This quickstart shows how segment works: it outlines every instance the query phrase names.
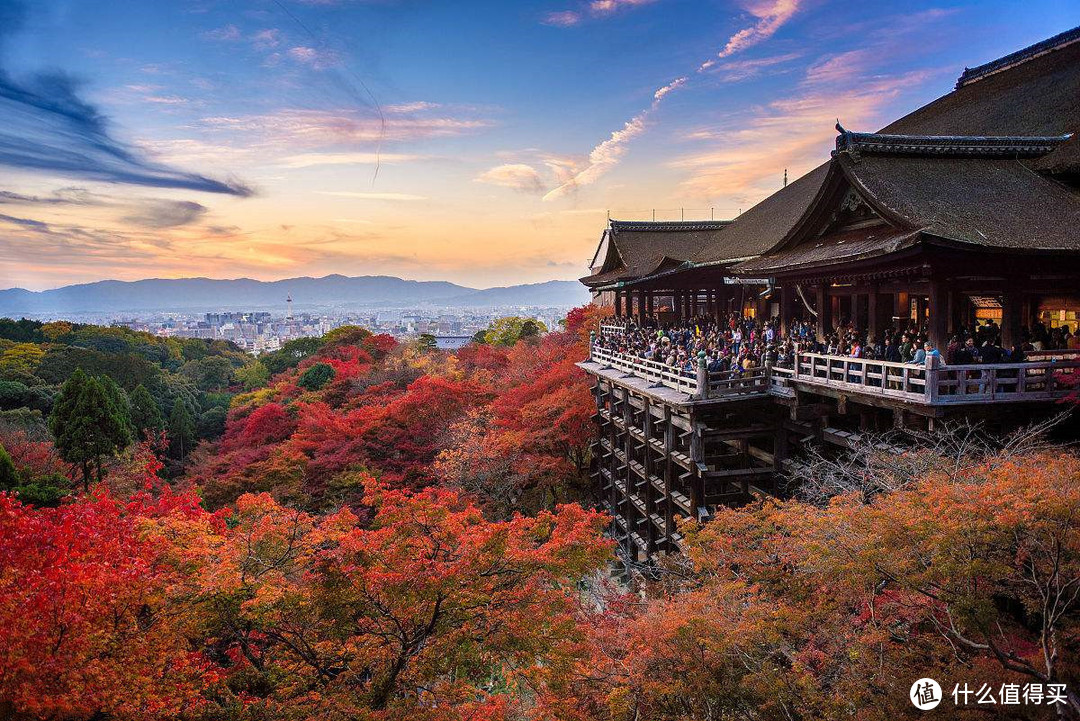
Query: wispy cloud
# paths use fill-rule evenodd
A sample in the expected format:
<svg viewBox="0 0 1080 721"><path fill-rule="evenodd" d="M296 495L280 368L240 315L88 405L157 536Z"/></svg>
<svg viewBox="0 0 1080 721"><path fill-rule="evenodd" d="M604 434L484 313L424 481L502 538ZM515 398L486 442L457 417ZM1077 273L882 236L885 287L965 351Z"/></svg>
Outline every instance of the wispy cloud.
<svg viewBox="0 0 1080 721"><path fill-rule="evenodd" d="M398 201L421 201L428 200L428 197L419 195L400 193L347 191L319 191L320 194L329 196L342 197L363 200Z"/></svg>
<svg viewBox="0 0 1080 721"><path fill-rule="evenodd" d="M678 158L669 165L675 168L690 171L691 175L681 186L686 196L713 199L724 196L748 205L780 187L782 172L787 167L795 178L815 166L825 157L835 135L833 125L837 117L854 127L873 127L885 110L902 92L922 84L930 75L929 71L915 70L891 75L870 73L865 62L854 65L854 57L848 56L846 68L841 74L832 58L810 68L796 93L763 106L750 116L742 115L719 127L698 130L688 134L688 139L708 142L705 150ZM849 82L859 76L859 83Z"/></svg>
<svg viewBox="0 0 1080 721"><path fill-rule="evenodd" d="M245 196L253 191L237 181L227 182L180 170L149 160L111 135L105 119L96 108L80 96L77 84L70 77L60 74L44 74L25 81L17 81L0 71L0 115L8 119L0 128L0 165L92 180L165 188L176 188Z"/></svg>
<svg viewBox="0 0 1080 721"><path fill-rule="evenodd" d="M567 196L580 187L591 184L617 165L626 152L628 143L644 132L648 116L655 111L666 96L686 83L689 78L681 77L656 90L652 104L648 108L632 118L620 129L613 132L610 137L593 148L589 154L587 164L567 180L544 196L544 201L551 201Z"/></svg>
<svg viewBox="0 0 1080 721"><path fill-rule="evenodd" d="M287 109L275 113L247 116L216 116L204 118L199 122L203 128L214 130L256 134L283 144L294 142L312 145L346 142L375 142L381 140L408 140L422 138L454 136L490 127L494 124L487 119L449 116L410 116L386 114L385 123L375 116L360 110L344 110L334 111Z"/></svg>
<svg viewBox="0 0 1080 721"><path fill-rule="evenodd" d="M437 109L442 107L441 104L425 101L414 101L414 102L386 105L383 109L386 114L409 114Z"/></svg>
<svg viewBox="0 0 1080 721"><path fill-rule="evenodd" d="M323 70L341 65L341 58L335 53L331 51L323 49L319 49L307 46L296 46L291 48L287 52L288 56L297 62L310 67L316 70Z"/></svg>
<svg viewBox="0 0 1080 721"><path fill-rule="evenodd" d="M73 205L78 206L101 205L106 203L105 199L82 188L61 188L46 196L32 196L11 191L0 191L0 204L37 205Z"/></svg>
<svg viewBox="0 0 1080 721"><path fill-rule="evenodd" d="M153 162L113 136L109 131L107 121L98 108L82 97L78 83L69 76L58 72L42 73L26 79L17 79L0 66L0 116L6 120L0 126L0 165L70 177L164 188L179 188L244 196L250 195L252 190L237 182L225 182ZM0 47L19 26L23 5L9 0L0 5Z"/></svg>
<svg viewBox="0 0 1080 721"><path fill-rule="evenodd" d="M752 26L740 30L730 37L715 59L708 60L699 67L699 72L707 70L715 65L720 60L760 43L773 35L798 11L801 0L754 0L745 6L746 11L758 19Z"/></svg>
<svg viewBox="0 0 1080 721"><path fill-rule="evenodd" d="M538 195L544 193L545 188L543 179L538 171L530 165L519 163L505 164L493 167L475 178L475 182L477 182L509 188L519 192Z"/></svg>
<svg viewBox="0 0 1080 721"><path fill-rule="evenodd" d="M557 11L548 13L544 15L541 21L544 24L559 27L571 27L578 24L582 21L583 17L580 12L569 10Z"/></svg>
<svg viewBox="0 0 1080 721"><path fill-rule="evenodd" d="M155 229L172 228L190 224L200 220L209 209L199 203L191 201L151 200L142 204L137 211L123 218L123 222L142 227Z"/></svg>
<svg viewBox="0 0 1080 721"><path fill-rule="evenodd" d="M647 120L667 95L688 83L688 77L681 77L655 91L652 106L630 119L621 129L613 132L609 138L593 148L589 155L587 164L567 180L544 196L545 201L555 200L573 193L579 187L593 183L617 164L625 154L630 141L644 132ZM725 58L772 36L798 9L800 0L757 0L746 6L746 10L759 19L752 27L741 30L731 37L717 58ZM613 12L623 6L647 4L648 0L593 0L589 9L595 13L606 13ZM699 67L697 72L703 72L716 65L716 60L708 60Z"/></svg>
<svg viewBox="0 0 1080 721"><path fill-rule="evenodd" d="M41 221L8 215L4 214L0 214L0 222L41 231L48 231L49 227L47 223Z"/></svg>
<svg viewBox="0 0 1080 721"><path fill-rule="evenodd" d="M276 28L267 28L259 31L253 34L250 38L251 43L254 48L261 51L271 50L278 47L281 43L281 31Z"/></svg>
<svg viewBox="0 0 1080 721"><path fill-rule="evenodd" d="M604 15L612 13L624 8L644 5L653 3L657 0L593 0L589 4L589 8L591 12L597 15Z"/></svg>
<svg viewBox="0 0 1080 721"><path fill-rule="evenodd" d="M373 164L377 163L390 164L412 162L424 159L428 156L412 154L396 153L352 152L350 153L307 153L288 156L282 159L280 165L290 168L304 168L331 165L344 165Z"/></svg>
<svg viewBox="0 0 1080 721"><path fill-rule="evenodd" d="M236 41L241 39L241 33L238 27L232 23L223 27L201 32L200 37L207 40L222 42Z"/></svg>
<svg viewBox="0 0 1080 721"><path fill-rule="evenodd" d="M722 82L731 83L753 79L802 57L801 53L794 52L760 58L732 60L711 66L711 72L717 76Z"/></svg>
<svg viewBox="0 0 1080 721"><path fill-rule="evenodd" d="M570 27L578 24L588 17L601 18L612 15L625 8L650 4L658 0L592 0L577 10L572 9L550 12L544 15L541 20L543 24L561 27Z"/></svg>

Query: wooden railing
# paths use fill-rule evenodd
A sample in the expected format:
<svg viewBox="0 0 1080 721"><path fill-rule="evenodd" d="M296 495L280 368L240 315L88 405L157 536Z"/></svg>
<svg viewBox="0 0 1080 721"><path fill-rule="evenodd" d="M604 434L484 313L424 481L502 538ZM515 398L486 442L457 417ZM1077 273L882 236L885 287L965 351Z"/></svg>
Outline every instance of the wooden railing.
<svg viewBox="0 0 1080 721"><path fill-rule="evenodd" d="M1080 350L1035 351L1022 363L943 365L940 357L932 357L927 366L811 353L797 354L793 368L777 367L760 367L740 372L708 373L695 358L695 371L690 373L658 361L593 347L590 359L645 379L658 386L668 387L697 399L709 399L763 394L790 396L794 393L794 383L833 388L847 392L883 397L926 405L948 405L1019 401L1055 400L1080 391ZM621 326L601 324L601 333L620 333L626 330Z"/></svg>
<svg viewBox="0 0 1080 721"><path fill-rule="evenodd" d="M591 360L604 364L616 369L625 371L653 383L686 393L692 396L697 395L699 388L696 376L687 376L678 369L661 362L644 359L631 355L594 347L591 352Z"/></svg>
<svg viewBox="0 0 1080 721"><path fill-rule="evenodd" d="M768 389L770 394L787 397L794 397L794 388L790 385L789 381L793 379L795 375L795 369L777 366L773 366L768 369Z"/></svg>
<svg viewBox="0 0 1080 721"><path fill-rule="evenodd" d="M593 347L590 360L629 373L648 381L654 385L670 388L699 400L751 395L763 395L768 389L768 375L766 368L756 368L739 372L710 372L698 366L693 374L681 370L663 363L609 350Z"/></svg>
<svg viewBox="0 0 1080 721"><path fill-rule="evenodd" d="M1052 400L1062 398L1080 389L1080 361L1057 361L1029 362L1011 364L987 364L960 366L945 366L934 370L936 382L932 390L934 394L931 403L943 405L994 402Z"/></svg>
<svg viewBox="0 0 1080 721"><path fill-rule="evenodd" d="M814 354L798 354L792 381L932 405L944 405L995 402L1049 400L1064 397L1076 389L1080 380L1080 360L1056 360L1016 363L942 366L936 357L927 366Z"/></svg>
<svg viewBox="0 0 1080 721"><path fill-rule="evenodd" d="M835 387L916 402L925 402L926 396L925 367L908 364L866 360L812 353L797 354L792 380L814 385Z"/></svg>

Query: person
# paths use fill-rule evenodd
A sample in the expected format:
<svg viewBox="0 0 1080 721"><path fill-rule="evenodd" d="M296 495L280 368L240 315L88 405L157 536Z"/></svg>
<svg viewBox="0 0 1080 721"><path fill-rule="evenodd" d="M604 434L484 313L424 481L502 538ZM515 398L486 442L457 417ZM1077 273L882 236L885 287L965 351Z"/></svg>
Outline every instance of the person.
<svg viewBox="0 0 1080 721"><path fill-rule="evenodd" d="M994 340L989 339L984 343L980 353L981 362L986 363L993 364L1002 362L1003 350L998 346Z"/></svg>
<svg viewBox="0 0 1080 721"><path fill-rule="evenodd" d="M884 359L886 362L899 363L903 362L899 346L893 342L893 339L887 336L885 340Z"/></svg>
<svg viewBox="0 0 1080 721"><path fill-rule="evenodd" d="M957 353L959 352L961 346L959 337L956 335L952 335L946 348L945 359L946 364L956 364Z"/></svg>
<svg viewBox="0 0 1080 721"><path fill-rule="evenodd" d="M973 338L969 336L966 340L964 345L956 352L956 365L969 365L979 362L978 357L978 351Z"/></svg>
<svg viewBox="0 0 1080 721"><path fill-rule="evenodd" d="M914 355L913 345L911 337L906 332L902 336L902 340L899 347L899 351L901 362L908 362Z"/></svg>
<svg viewBox="0 0 1080 721"><path fill-rule="evenodd" d="M1078 327L1077 332L1067 336L1066 348L1070 350L1080 350L1080 327Z"/></svg>
<svg viewBox="0 0 1080 721"><path fill-rule="evenodd" d="M925 343L923 349L923 364L926 365L931 358L936 359L938 365L941 366L941 354L932 342L928 340Z"/></svg>
<svg viewBox="0 0 1080 721"><path fill-rule="evenodd" d="M930 344L929 343L915 351L914 355L911 361L912 364L917 365L925 365L927 354Z"/></svg>

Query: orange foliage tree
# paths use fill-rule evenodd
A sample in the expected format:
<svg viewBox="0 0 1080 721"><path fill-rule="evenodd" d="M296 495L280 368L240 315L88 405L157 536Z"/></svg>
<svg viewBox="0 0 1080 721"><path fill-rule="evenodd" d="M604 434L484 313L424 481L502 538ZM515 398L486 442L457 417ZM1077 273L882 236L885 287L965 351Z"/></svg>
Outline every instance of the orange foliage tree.
<svg viewBox="0 0 1080 721"><path fill-rule="evenodd" d="M205 547L211 559L200 596L212 610L217 646L236 696L236 711L304 718L442 719L479 718L528 701L532 689L555 683L567 666L579 660L581 631L574 621L574 581L605 562L610 548L598 538L603 519L574 505L533 517L493 524L453 492L432 488L415 493L387 488L367 479L367 501L374 510L369 524L362 524L349 509L321 519L283 507L266 495L241 497L229 532Z"/></svg>
<svg viewBox="0 0 1080 721"><path fill-rule="evenodd" d="M914 485L866 501L856 492L840 496L825 507L774 501L743 509L721 510L710 524L686 527L690 567L663 576L683 580L663 585L649 600L619 598L591 623L598 658L582 676L591 715L610 718L685 719L741 717L886 719L909 713L908 689L916 679L929 676L942 682L949 705L954 685L978 689L985 683L998 697L1002 684L1035 683L1060 688L1066 699L1053 707L1068 717L1080 717L1074 686L1080 678L1076 655L1080 637L1080 459L1043 451L1014 458L995 458L949 474L936 470ZM1016 718L1045 718L1048 708L1015 709ZM955 713L986 714L973 700Z"/></svg>

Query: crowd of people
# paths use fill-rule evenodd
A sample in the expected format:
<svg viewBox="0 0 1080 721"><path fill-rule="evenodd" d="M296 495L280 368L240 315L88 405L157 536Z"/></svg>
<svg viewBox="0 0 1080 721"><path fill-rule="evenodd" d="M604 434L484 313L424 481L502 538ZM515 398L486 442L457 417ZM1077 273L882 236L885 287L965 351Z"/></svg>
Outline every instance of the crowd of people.
<svg viewBox="0 0 1080 721"><path fill-rule="evenodd" d="M824 338L817 337L815 324L801 318L792 320L784 334L778 318L762 319L731 313L724 321L701 317L673 324L647 319L642 323L632 318L608 318L594 340L595 347L661 363L688 375L696 374L698 353L703 352L708 371L740 374L760 366L793 367L798 353L811 353L925 366L928 357L934 356L940 365L960 365L1023 362L1032 351L1069 349L1080 350L1080 332L1074 334L1067 325L1050 329L1041 323L1022 330L1020 341L1007 348L1002 347L1000 326L990 319L969 331L962 329L952 335L945 349L938 349L929 339L926 328L911 322L905 327L888 328L878 336L870 336L856 329L851 322L843 323Z"/></svg>

